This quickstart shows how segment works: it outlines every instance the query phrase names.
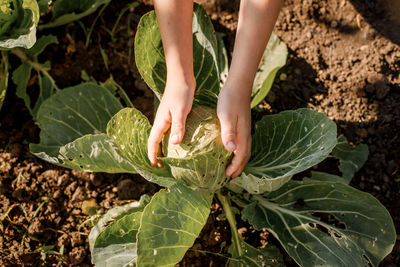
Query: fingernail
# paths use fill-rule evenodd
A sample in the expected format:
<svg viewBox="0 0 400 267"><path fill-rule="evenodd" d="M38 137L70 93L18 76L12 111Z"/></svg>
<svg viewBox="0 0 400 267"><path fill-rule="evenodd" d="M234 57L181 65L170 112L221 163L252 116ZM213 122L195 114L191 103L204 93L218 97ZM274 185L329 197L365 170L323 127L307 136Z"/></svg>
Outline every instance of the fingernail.
<svg viewBox="0 0 400 267"><path fill-rule="evenodd" d="M179 140L179 136L177 134L173 134L175 135L172 135L171 140L172 143L177 143Z"/></svg>
<svg viewBox="0 0 400 267"><path fill-rule="evenodd" d="M226 174L227 176L231 176L233 172L233 167L228 167L226 170Z"/></svg>
<svg viewBox="0 0 400 267"><path fill-rule="evenodd" d="M236 145L235 142L231 141L229 141L226 146L229 151L234 151L236 149Z"/></svg>

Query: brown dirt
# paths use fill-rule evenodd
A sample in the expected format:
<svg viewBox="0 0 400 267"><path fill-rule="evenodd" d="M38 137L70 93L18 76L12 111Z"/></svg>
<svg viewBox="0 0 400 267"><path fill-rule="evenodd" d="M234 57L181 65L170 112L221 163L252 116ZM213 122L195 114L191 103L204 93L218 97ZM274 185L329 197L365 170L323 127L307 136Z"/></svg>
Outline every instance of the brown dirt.
<svg viewBox="0 0 400 267"><path fill-rule="evenodd" d="M399 134L400 126L400 41L400 15L392 5L398 4L397 0L312 1L286 0L274 31L289 45L290 53L287 66L279 73L286 73L286 79L278 81L264 103L261 113L252 113L255 120L262 114L308 106L323 112L337 123L339 131L355 144L362 142L369 145L370 155L367 163L352 181L352 185L375 196L387 207L395 222L397 232L400 233L400 186L399 182L400 154ZM102 212L126 200L137 199L144 193L152 194L160 189L136 175L118 175L81 173L53 166L33 157L28 151L28 142L38 142L38 131L22 101L15 96L15 88L11 87L0 115L0 213L9 212L0 226L0 266L62 266L91 266L87 240L90 224L77 228L91 216L82 213L82 203L86 200L95 201ZM99 81L105 81L111 73L116 81L125 88L135 106L151 118L153 107L153 96L140 77L135 66L131 48L138 19L152 7L143 5L123 15L114 43L103 27L113 28L116 16L128 1L113 1L96 24L91 44L87 49L84 44L86 38L78 24L74 23L48 32L58 36L60 44L50 46L40 59L52 59L52 74L61 88L79 83L82 69ZM224 266L225 261L223 257L197 252L203 250L226 254L230 236L229 228L225 222L216 220L221 211L218 204L214 204L207 224L194 246L186 255L180 266ZM217 31L225 33L224 39L229 51L232 51L237 18L238 1L216 1L206 1L205 5ZM260 246L268 240L274 242L265 232L255 232L244 222L240 222L240 233L251 245ZM394 249L380 266L400 266L400 235ZM63 256L49 255L43 260L38 250L45 245L52 245L57 253L64 246ZM101 58L100 45L108 54L108 69ZM92 15L82 21L89 26L96 16ZM287 265L296 265L286 257ZM17 61L11 57L14 66Z"/></svg>

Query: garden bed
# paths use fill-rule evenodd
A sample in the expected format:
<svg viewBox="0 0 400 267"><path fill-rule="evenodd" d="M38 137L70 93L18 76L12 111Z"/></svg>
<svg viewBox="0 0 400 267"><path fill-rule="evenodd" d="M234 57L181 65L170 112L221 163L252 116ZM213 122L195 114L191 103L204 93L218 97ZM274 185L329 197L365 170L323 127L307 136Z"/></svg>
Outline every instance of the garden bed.
<svg viewBox="0 0 400 267"><path fill-rule="evenodd" d="M400 144L399 140L400 124L400 26L399 15L392 6L396 1L367 1L285 1L274 32L286 43L289 49L288 63L278 74L278 80L258 112L254 112L253 118L257 119L262 114L276 113L283 110L310 107L323 113L336 122L339 133L344 134L353 144L366 143L369 147L369 158L362 170L357 173L351 185L376 197L390 211L397 229L400 233ZM138 200L141 194L153 194L160 188L137 175L93 173L85 173L57 167L34 157L29 151L28 143L39 143L39 132L22 100L15 96L15 90L12 86L7 93L0 119L0 214L9 211L8 218L2 221L4 229L0 239L0 266L36 266L42 263L46 266L68 264L75 266L91 266L87 237L91 227L90 223L83 224L90 216L82 212L82 202L89 200L94 200L102 212L128 200ZM51 74L61 89L81 82L82 70L98 81L104 82L112 74L115 81L124 88L135 106L151 119L153 111L153 95L139 75L133 56L133 39L140 16L153 8L143 4L123 15L116 32L114 43L105 28L110 29L114 26L116 16L129 1L113 1L99 18L95 26L89 46L85 46L86 36L77 22L45 32L58 36L59 44L50 46L41 56L43 61L51 59L52 65ZM210 217L200 236L181 262L181 266L224 266L226 259L219 254L226 254L230 238L229 225L224 221L218 221L217 217L221 212L218 204L214 202ZM224 33L224 40L229 53L233 50L234 33L237 23L238 4L227 1L213 1L204 5L213 22L216 31ZM267 233L255 231L245 222L241 222L240 233L247 242L257 247L266 242L278 243ZM400 236L397 234L397 242L392 253L382 262L382 266L396 266L400 264ZM83 19L84 25L91 25L96 18L96 13ZM319 168L335 167L336 162L324 162ZM285 262L289 265L296 265L287 255ZM34 85L38 80L33 76L29 83ZM108 60L103 60L101 48L107 55ZM16 64L16 58L10 57L11 65ZM202 253L198 251L208 251L213 253Z"/></svg>

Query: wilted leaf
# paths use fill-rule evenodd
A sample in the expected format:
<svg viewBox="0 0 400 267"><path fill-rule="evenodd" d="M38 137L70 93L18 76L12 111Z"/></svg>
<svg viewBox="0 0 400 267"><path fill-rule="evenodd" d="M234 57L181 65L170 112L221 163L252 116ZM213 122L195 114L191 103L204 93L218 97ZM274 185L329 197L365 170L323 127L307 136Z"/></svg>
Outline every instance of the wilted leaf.
<svg viewBox="0 0 400 267"><path fill-rule="evenodd" d="M89 199L91 200L86 200L82 202L82 207L81 205L82 213L88 215L92 215L96 214L98 209L100 208L94 199Z"/></svg>

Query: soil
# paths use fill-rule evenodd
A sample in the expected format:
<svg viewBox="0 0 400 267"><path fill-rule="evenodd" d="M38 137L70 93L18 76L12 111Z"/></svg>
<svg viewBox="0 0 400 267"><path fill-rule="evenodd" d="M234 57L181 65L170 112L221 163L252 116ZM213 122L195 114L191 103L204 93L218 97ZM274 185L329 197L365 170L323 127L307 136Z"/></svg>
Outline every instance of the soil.
<svg viewBox="0 0 400 267"><path fill-rule="evenodd" d="M290 52L287 65L278 73L275 85L260 108L252 114L255 120L266 114L302 107L314 108L324 113L337 123L339 133L344 135L354 144L363 143L368 144L370 153L368 161L352 180L351 185L375 196L391 213L398 233L400 233L400 107L400 11L399 2L395 0L368 0L294 1L286 0L284 4L274 31L288 46ZM57 167L35 158L29 151L28 144L39 142L39 130L34 124L22 100L15 96L15 89L11 82L0 117L0 213L7 216L0 216L0 266L91 266L87 237L91 227L82 205L90 203L103 212L128 200L138 200L141 194L153 194L160 189L137 175L93 173L84 173ZM134 105L152 119L153 111L153 95L141 78L135 66L133 55L133 40L137 24L141 15L150 10L153 6L142 4L124 14L112 39L105 29L112 29L117 15L129 1L113 1L96 23L89 46L85 46L86 36L77 22L44 33L58 36L59 45L50 45L39 59L43 61L51 59L52 65L51 74L61 89L80 83L82 70L98 81L103 82L111 76L126 90ZM229 226L223 221L216 220L222 209L214 202L208 222L193 247L187 253L180 266L224 266L226 258L211 253L200 253L199 250L226 254L230 238ZM237 21L238 1L202 1L212 19L216 31L224 33L224 38L228 51L232 52ZM277 242L266 232L257 232L240 220L240 233L245 240L257 247L267 242ZM400 235L397 235L397 242L392 253L385 258L381 266L400 266ZM96 18L96 15L90 15L82 20L88 28ZM285 255L287 266L297 265ZM102 60L101 49L108 55L108 60ZM15 67L19 60L11 57L11 63ZM35 88L36 78L32 77L30 84Z"/></svg>

